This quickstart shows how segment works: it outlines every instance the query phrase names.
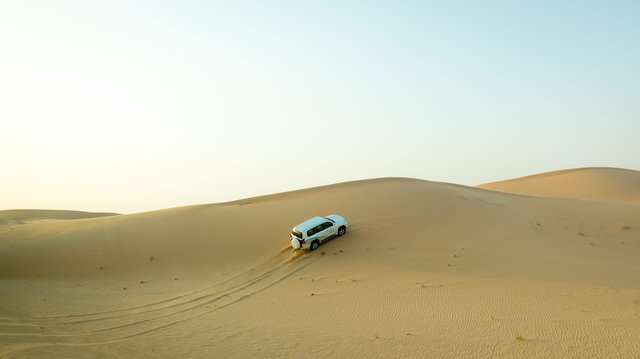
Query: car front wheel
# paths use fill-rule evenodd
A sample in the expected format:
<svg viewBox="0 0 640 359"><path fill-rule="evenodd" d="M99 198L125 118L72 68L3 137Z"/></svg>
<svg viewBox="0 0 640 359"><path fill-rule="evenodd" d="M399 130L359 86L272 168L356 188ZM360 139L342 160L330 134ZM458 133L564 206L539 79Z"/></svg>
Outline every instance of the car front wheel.
<svg viewBox="0 0 640 359"><path fill-rule="evenodd" d="M338 236L343 236L346 232L346 227L343 226L339 228L338 232Z"/></svg>
<svg viewBox="0 0 640 359"><path fill-rule="evenodd" d="M316 240L312 242L310 246L310 251L312 251L316 250L319 246L319 242Z"/></svg>

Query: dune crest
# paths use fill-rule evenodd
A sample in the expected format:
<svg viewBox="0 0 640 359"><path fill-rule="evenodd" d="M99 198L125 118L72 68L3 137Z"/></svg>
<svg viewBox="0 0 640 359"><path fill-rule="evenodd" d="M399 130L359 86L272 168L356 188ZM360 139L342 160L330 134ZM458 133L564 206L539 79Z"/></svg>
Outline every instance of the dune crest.
<svg viewBox="0 0 640 359"><path fill-rule="evenodd" d="M502 181L488 183L477 186L479 188L510 193L533 196L564 198L633 203L640 203L640 171L616 168L592 167L548 172Z"/></svg>

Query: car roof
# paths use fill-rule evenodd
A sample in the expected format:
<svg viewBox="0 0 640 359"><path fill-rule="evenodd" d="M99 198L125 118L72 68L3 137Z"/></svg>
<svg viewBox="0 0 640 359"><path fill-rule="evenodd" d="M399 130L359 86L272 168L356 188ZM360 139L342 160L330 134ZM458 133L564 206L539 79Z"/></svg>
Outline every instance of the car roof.
<svg viewBox="0 0 640 359"><path fill-rule="evenodd" d="M320 216L316 216L309 219L304 222L297 225L294 228L302 232L306 231L323 223L329 221L327 218L321 217Z"/></svg>

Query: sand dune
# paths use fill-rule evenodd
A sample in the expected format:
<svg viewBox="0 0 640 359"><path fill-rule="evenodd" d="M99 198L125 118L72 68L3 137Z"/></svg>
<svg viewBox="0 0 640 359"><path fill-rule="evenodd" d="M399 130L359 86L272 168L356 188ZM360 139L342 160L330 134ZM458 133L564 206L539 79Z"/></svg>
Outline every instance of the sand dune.
<svg viewBox="0 0 640 359"><path fill-rule="evenodd" d="M0 211L0 226L25 224L39 222L82 219L118 215L114 213L100 212L87 212L63 210L23 210L8 210Z"/></svg>
<svg viewBox="0 0 640 359"><path fill-rule="evenodd" d="M0 234L0 358L28 357L305 357L381 357L636 357L640 350L640 205L617 200L597 201L522 196L450 184L403 178L390 178L345 183L218 204L192 206L135 214L16 226ZM347 235L324 244L315 252L295 251L287 243L290 227L312 216L339 212L352 223ZM583 181L591 178L587 173L579 173Z"/></svg>
<svg viewBox="0 0 640 359"><path fill-rule="evenodd" d="M576 169L557 171L545 173L508 180L484 184L477 187L491 190L512 193L535 196L582 199L589 200L640 203L640 171L615 168L582 168Z"/></svg>

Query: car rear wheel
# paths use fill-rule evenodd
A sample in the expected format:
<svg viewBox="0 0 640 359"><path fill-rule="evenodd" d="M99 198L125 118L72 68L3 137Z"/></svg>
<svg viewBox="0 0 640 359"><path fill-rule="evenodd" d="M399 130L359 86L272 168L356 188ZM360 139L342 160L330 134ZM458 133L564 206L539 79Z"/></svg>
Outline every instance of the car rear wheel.
<svg viewBox="0 0 640 359"><path fill-rule="evenodd" d="M343 236L346 232L346 227L343 226L339 228L338 232L338 236Z"/></svg>
<svg viewBox="0 0 640 359"><path fill-rule="evenodd" d="M315 240L311 243L310 247L310 251L312 251L316 250L319 246L319 242L316 240Z"/></svg>

